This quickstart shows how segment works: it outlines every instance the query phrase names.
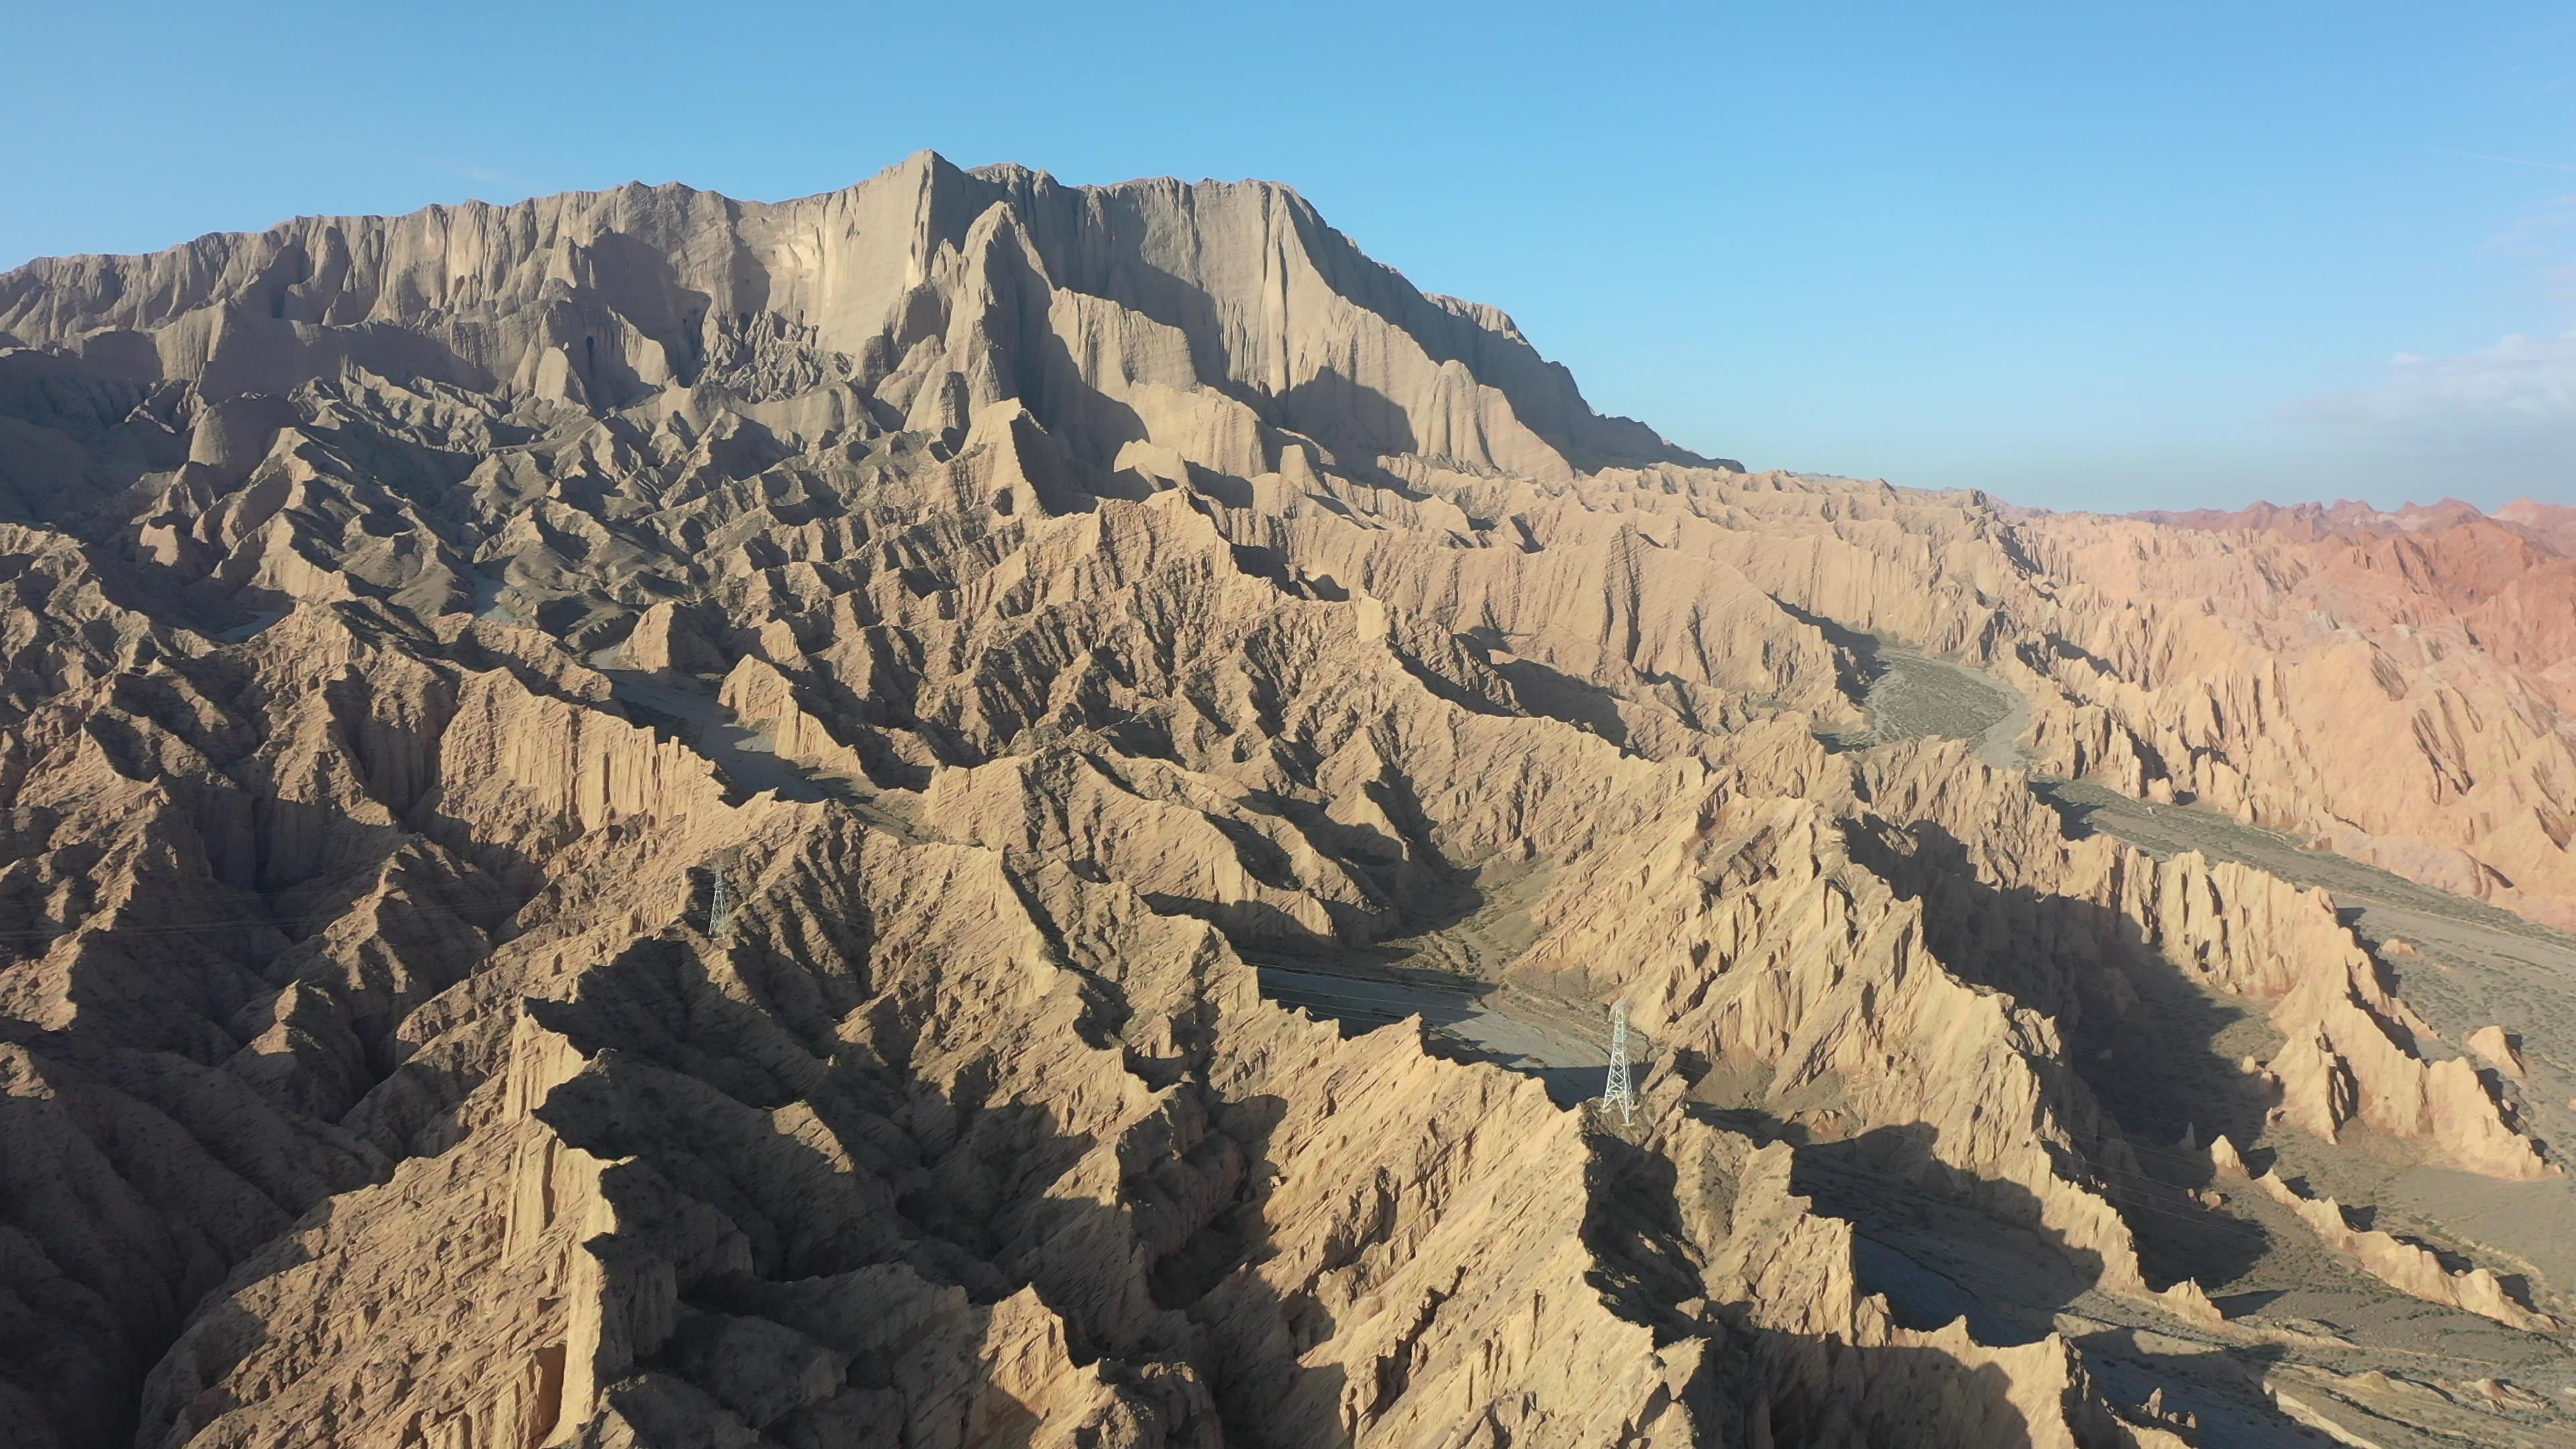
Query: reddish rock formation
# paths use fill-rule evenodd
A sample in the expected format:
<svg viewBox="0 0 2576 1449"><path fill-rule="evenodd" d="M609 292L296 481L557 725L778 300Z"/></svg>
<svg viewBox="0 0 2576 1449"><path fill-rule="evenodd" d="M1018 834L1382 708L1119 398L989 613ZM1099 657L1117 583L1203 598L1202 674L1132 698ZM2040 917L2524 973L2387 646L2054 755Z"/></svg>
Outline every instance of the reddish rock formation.
<svg viewBox="0 0 2576 1449"><path fill-rule="evenodd" d="M2551 920L2570 918L2558 516L2208 526L2014 516L1984 497L1740 470L1593 411L1499 312L1417 292L1274 185L1081 187L923 156L849 190L768 206L668 186L284 226L145 256L42 260L0 280L0 770L0 1420L26 1445L1671 1445L2173 1445L2193 1402L2281 1429L2281 1398L2230 1354L2313 1341L2222 1316L2177 1230L2234 1229L2162 1145L2196 1131L2262 1132L2546 1191L2555 1164L2397 990L2327 900L2248 867L2070 835L2019 765L2217 806ZM1878 683L1937 657L1983 669L1995 708L1973 728L1891 726ZM2357 1236L2342 1247L2403 1290L2499 1319L2501 1285ZM1589 1110L1595 1014L1616 997L1639 1031L1636 1113ZM1264 999L1265 966L1392 992L1366 1032ZM1482 1048L1420 1001L1482 1002L1544 1049ZM2103 1343L2112 1325L2201 1347L2159 1360L2153 1396ZM1939 1272L1877 1256L1905 1233L1960 1250Z"/></svg>

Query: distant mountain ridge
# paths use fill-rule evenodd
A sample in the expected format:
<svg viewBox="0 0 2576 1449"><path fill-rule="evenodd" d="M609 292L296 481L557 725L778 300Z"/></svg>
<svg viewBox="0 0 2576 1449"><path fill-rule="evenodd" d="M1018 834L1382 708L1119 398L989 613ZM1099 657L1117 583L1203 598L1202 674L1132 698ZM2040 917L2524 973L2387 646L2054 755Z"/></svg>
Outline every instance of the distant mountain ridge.
<svg viewBox="0 0 2576 1449"><path fill-rule="evenodd" d="M2330 504L2309 502L2284 505L2261 501L2233 511L2208 508L2181 511L2145 510L2127 516L2168 526L2207 531L2254 530L2277 532L2306 542L2344 531L2381 534L2466 525L2487 521L2505 525L2558 553L2576 552L2576 507L2546 504L2530 499L2515 500L2489 514L2462 500L2448 499L2432 505L2407 504L2395 510L2383 510L2362 501L2340 500Z"/></svg>
<svg viewBox="0 0 2576 1449"><path fill-rule="evenodd" d="M49 259L0 276L0 1432L7 1449L1745 1449L2146 1449L2294 1440L2320 1419L2393 1443L2487 1443L2571 1426L2576 1012L2553 1009L2576 955L2535 922L2576 925L2576 662L2546 512L2300 533L2016 511L1973 489L1937 493L1697 459L1590 405L1498 309L1418 292L1277 186L1155 180L1092 188L921 155L847 190L768 206L669 185L285 225L141 256ZM2362 875L2414 915L2397 938L2307 873ZM1613 1006L1629 1025L1636 1100L1600 1103Z"/></svg>
<svg viewBox="0 0 2576 1449"><path fill-rule="evenodd" d="M399 217L301 218L256 234L215 234L150 256L44 258L0 277L0 332L139 384L185 381L206 399L285 389L341 370L615 408L757 353L772 384L831 377L891 423L959 429L976 408L1006 396L1024 397L1043 424L1069 423L1087 404L1095 359L1127 387L1208 391L1259 420L1347 447L1450 458L1470 467L1563 477L1574 467L1697 460L1632 421L1593 414L1563 367L1543 361L1499 310L1427 295L1363 255L1284 185L1151 180L1100 188L1061 186L1045 173L1008 165L965 171L926 151L854 187L785 203L746 203L673 184L429 209ZM1120 322L1068 299L1113 302ZM924 379L950 375L965 386L923 389Z"/></svg>
<svg viewBox="0 0 2576 1449"><path fill-rule="evenodd" d="M2262 502L2238 511L2147 512L2133 516L2169 527L2207 533L2241 533L2295 544L2320 589L2330 589L2337 613L2366 616L2384 613L2422 627L2427 607L2452 614L2476 646L2548 683L2563 704L2576 704L2576 578L2576 508L2524 499L2487 513L2459 499L2384 511L2359 501L2281 506Z"/></svg>

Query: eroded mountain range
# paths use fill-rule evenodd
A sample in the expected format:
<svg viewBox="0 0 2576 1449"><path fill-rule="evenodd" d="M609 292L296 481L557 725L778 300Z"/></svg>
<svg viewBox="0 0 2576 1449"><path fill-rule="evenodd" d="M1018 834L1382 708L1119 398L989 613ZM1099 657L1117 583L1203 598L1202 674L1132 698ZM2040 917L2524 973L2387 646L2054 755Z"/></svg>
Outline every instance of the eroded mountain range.
<svg viewBox="0 0 2576 1449"><path fill-rule="evenodd" d="M2576 1133L2576 856L2576 512L2542 507L2099 519L1701 459L1590 407L1499 311L1417 292L1277 185L1149 182L1095 189L923 155L843 192L767 206L671 186L288 224L142 256L42 260L0 278L0 1440L29 1446L2066 1445L2576 1443L2576 1261L2562 1143ZM1590 1103L1614 1000L1638 1031L1634 1113Z"/></svg>

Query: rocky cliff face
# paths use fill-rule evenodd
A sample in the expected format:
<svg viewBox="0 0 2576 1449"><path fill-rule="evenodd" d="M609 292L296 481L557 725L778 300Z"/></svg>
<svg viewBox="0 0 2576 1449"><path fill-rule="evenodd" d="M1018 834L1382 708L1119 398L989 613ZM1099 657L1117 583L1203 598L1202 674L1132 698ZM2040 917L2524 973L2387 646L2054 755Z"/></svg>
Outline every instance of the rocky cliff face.
<svg viewBox="0 0 2576 1449"><path fill-rule="evenodd" d="M2321 839L2337 851L2562 927L2575 925L2576 748L2571 748L2568 710L2576 705L2576 558L2536 507L2530 525L2456 506L2407 514L2258 515L2262 525L2170 527L2131 521L2044 518L2026 527L2037 561L2074 585L2053 601L2064 649L2046 672L2083 715L2098 710L2107 754L2060 746L2061 769L2083 764L2134 790L2195 797L2248 821Z"/></svg>
<svg viewBox="0 0 2576 1449"><path fill-rule="evenodd" d="M2576 896L2560 820L2576 775L2545 628L2501 645L2393 585L2360 629L2297 622L2324 573L2284 583L2283 543L2147 523L2011 518L1984 499L1742 471L1595 412L1497 311L1416 292L1277 186L1146 182L1098 190L923 156L841 193L766 206L670 187L287 225L144 257L51 259L0 277L0 788L0 1422L24 1445L1519 1445L2174 1444L2192 1429L2099 1334L2173 1342L2226 1412L2287 1432L2257 1363L2315 1338L2224 1315L2202 1288L2243 1269L2188 1246L2231 1225L2165 1144L2194 1131L2538 1184L2559 1170L2494 1081L2443 1045L2325 899L2248 868L2069 836L2014 761L2331 834L2348 850L2555 919ZM1357 1032L1265 998L1262 969L1287 962L1390 989L1459 978L1580 1035L1615 997L1641 1028L1640 1106L1603 1115L1417 1021ZM2025 698L1983 745L1866 738L1870 678L1897 642L1979 666ZM2343 1227L2379 1283L2547 1338L2535 1282ZM1972 1300L1955 1324L1886 1255L1910 1233L1965 1255L1914 1269ZM2184 580L2236 587L2247 608L2197 613ZM2332 744L2388 771L2375 788L2332 776Z"/></svg>

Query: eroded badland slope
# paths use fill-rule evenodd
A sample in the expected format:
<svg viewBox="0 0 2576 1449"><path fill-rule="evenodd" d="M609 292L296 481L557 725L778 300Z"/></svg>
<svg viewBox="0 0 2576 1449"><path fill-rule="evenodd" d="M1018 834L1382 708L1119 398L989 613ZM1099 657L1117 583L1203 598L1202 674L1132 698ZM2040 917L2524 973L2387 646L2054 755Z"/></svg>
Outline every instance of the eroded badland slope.
<svg viewBox="0 0 2576 1449"><path fill-rule="evenodd" d="M2568 1204L2553 1131L2576 1048L2517 1020L2472 1044L2410 968L2320 890L2238 855L2070 822L2030 782L2325 844L2532 933L2524 987L2576 960L2541 923L2576 923L2563 539L2511 519L2425 563L2412 536L2013 516L1983 498L1744 471L1602 416L1494 310L1416 292L1274 185L1080 187L921 156L844 192L768 206L668 186L287 225L141 257L49 259L0 277L0 1441L23 1446L2106 1445L2571 1442L2570 1268L2503 1227ZM1638 1029L1634 1114L1586 1105L1612 1000ZM2485 1215L2456 1221L2389 1196L2432 1173ZM2523 549L2503 583L2458 585L2451 554Z"/></svg>

